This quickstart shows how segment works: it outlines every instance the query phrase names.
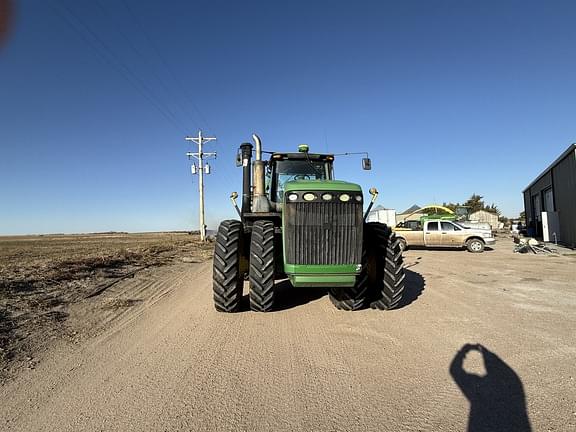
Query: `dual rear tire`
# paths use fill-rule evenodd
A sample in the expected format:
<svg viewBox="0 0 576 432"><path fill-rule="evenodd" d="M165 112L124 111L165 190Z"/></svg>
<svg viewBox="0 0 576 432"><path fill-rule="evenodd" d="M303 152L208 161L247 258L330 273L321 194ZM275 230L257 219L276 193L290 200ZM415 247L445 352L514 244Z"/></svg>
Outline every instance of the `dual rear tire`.
<svg viewBox="0 0 576 432"><path fill-rule="evenodd" d="M403 264L401 240L397 238L390 228L384 224L375 222L364 224L364 232L362 272L357 276L356 284L352 287L340 288L334 288L330 290L329 295L332 302L338 309L350 311L358 310L369 306L374 309L383 310L393 309L399 305L404 290L405 276Z"/></svg>
<svg viewBox="0 0 576 432"><path fill-rule="evenodd" d="M245 270L243 272L244 231L243 224L236 220L225 220L220 225L216 237L213 264L213 294L215 309L220 312L236 312L240 310ZM250 257L249 271L248 269L250 290L249 297L251 311L267 312L272 310L274 302L274 275L275 271L274 248L274 226L272 222L266 221L257 221L253 225L249 251Z"/></svg>

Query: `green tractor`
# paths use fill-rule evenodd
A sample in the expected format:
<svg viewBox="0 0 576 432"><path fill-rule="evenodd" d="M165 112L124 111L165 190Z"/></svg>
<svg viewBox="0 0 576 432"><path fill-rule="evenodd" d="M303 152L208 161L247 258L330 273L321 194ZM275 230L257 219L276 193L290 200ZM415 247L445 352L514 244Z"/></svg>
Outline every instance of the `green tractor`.
<svg viewBox="0 0 576 432"><path fill-rule="evenodd" d="M253 144L245 143L240 146L236 165L243 167L243 188L241 210L236 203L237 193L233 193L231 198L241 220L226 220L221 223L216 235L213 265L213 289L215 309L221 312L235 312L239 310L245 278L249 280L250 310L265 312L274 310L275 280L287 278L294 288L324 287L329 289L330 300L339 309L351 311L368 307L385 311L398 306L404 287L405 276L400 245L391 229L383 223L365 223L366 216L377 196L376 188L370 190L372 198L365 214L364 199L360 185L334 179L333 172L334 154L311 154L307 145L300 145L296 153L265 152L271 155L267 162L262 159L262 146L258 135L252 135L255 142L255 159L252 163ZM364 158L363 169L371 169L370 159Z"/></svg>

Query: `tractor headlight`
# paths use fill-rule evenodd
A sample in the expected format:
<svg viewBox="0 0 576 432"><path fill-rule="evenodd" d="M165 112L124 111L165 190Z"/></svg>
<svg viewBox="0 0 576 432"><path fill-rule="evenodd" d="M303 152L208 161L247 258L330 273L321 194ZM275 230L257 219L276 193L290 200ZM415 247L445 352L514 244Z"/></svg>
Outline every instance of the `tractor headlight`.
<svg viewBox="0 0 576 432"><path fill-rule="evenodd" d="M313 201L318 198L317 197L316 194L310 192L303 194L303 199L306 201Z"/></svg>
<svg viewBox="0 0 576 432"><path fill-rule="evenodd" d="M294 201L298 199L298 195L295 193L291 193L287 195L288 200L290 201Z"/></svg>
<svg viewBox="0 0 576 432"><path fill-rule="evenodd" d="M350 199L351 198L349 194L344 193L339 196L339 199L344 202L348 202Z"/></svg>
<svg viewBox="0 0 576 432"><path fill-rule="evenodd" d="M357 202L361 202L362 200L362 195L356 195L355 198Z"/></svg>
<svg viewBox="0 0 576 432"><path fill-rule="evenodd" d="M322 199L326 201L329 201L333 199L333 195L329 193L325 193L322 195Z"/></svg>

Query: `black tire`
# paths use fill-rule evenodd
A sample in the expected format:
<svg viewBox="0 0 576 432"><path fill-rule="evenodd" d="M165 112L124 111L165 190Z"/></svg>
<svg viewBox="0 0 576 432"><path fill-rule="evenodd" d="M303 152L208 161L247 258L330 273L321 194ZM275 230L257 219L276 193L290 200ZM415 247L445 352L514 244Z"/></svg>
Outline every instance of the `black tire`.
<svg viewBox="0 0 576 432"><path fill-rule="evenodd" d="M272 310L274 303L274 286L275 268L274 245L274 224L269 221L257 221L253 223L250 250L250 259L249 276L250 290L249 294L251 311L268 312Z"/></svg>
<svg viewBox="0 0 576 432"><path fill-rule="evenodd" d="M401 245L401 239L397 238L391 228L384 224L374 222L365 224L364 228L366 233L368 256L368 273L369 287L371 299L370 305L371 309L386 310L393 309L399 305L405 286L405 273L403 265L403 261Z"/></svg>
<svg viewBox="0 0 576 432"><path fill-rule="evenodd" d="M236 312L239 310L244 278L240 273L241 245L243 234L243 225L240 221L234 220L225 220L220 225L216 236L213 263L213 292L214 304L217 311L222 312Z"/></svg>
<svg viewBox="0 0 576 432"><path fill-rule="evenodd" d="M348 311L354 311L365 308L367 300L368 277L367 272L363 269L361 273L357 277L356 284L352 287L337 287L329 289L329 296L330 300L337 309Z"/></svg>
<svg viewBox="0 0 576 432"><path fill-rule="evenodd" d="M474 253L480 253L484 251L485 245L484 241L478 238L471 238L473 239L469 239L466 243L466 247L469 252Z"/></svg>
<svg viewBox="0 0 576 432"><path fill-rule="evenodd" d="M362 267L361 273L357 276L355 285L351 287L334 287L329 290L329 296L330 300L337 309L348 311L354 311L362 309L367 306L368 298L368 289L369 285L367 259L368 259L367 238L368 233L364 229L363 242Z"/></svg>

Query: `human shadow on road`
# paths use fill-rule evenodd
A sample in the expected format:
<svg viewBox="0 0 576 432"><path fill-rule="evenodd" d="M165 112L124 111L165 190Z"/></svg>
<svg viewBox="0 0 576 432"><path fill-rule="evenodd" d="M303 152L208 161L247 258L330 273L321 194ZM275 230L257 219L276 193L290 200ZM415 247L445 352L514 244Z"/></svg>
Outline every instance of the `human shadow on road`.
<svg viewBox="0 0 576 432"><path fill-rule="evenodd" d="M526 408L525 396L521 380L514 370L495 354L480 344L466 344L458 352L452 361L449 369L452 377L470 403L470 411L468 425L468 432L525 432L532 431ZM483 358L486 375L482 376L464 370L463 364L467 354L473 351L478 351Z"/></svg>

